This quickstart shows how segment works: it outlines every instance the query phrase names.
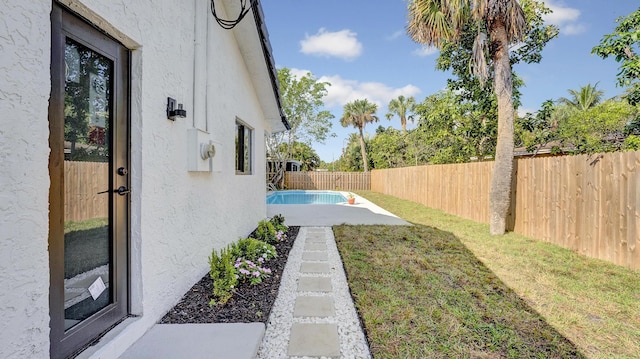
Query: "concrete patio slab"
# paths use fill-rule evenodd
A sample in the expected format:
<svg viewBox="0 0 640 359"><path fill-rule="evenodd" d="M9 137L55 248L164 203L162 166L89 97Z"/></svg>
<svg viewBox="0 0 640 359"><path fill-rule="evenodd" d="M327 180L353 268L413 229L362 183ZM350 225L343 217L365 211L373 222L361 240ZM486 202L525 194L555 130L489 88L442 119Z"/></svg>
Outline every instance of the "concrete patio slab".
<svg viewBox="0 0 640 359"><path fill-rule="evenodd" d="M230 324L158 324L154 326L139 340L122 355L119 359L164 359L187 358L194 359L217 358L251 359L256 357L257 352L265 331L265 325L261 323L234 323Z"/></svg>
<svg viewBox="0 0 640 359"><path fill-rule="evenodd" d="M333 290L331 280L331 278L325 277L300 277L298 280L298 286L297 288L298 292L330 292Z"/></svg>
<svg viewBox="0 0 640 359"><path fill-rule="evenodd" d="M340 346L337 325L331 324L293 323L291 330L291 335L288 350L288 356L336 357L340 356Z"/></svg>

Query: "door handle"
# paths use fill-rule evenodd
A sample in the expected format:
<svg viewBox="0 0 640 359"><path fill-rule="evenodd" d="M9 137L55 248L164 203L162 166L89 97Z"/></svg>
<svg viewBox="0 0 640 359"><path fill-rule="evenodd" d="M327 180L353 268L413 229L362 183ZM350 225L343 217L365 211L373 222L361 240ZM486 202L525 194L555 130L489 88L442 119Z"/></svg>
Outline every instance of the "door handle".
<svg viewBox="0 0 640 359"><path fill-rule="evenodd" d="M126 194L130 193L130 190L125 187L126 186L121 186L118 188L113 190L113 192L118 194L122 196L124 196Z"/></svg>

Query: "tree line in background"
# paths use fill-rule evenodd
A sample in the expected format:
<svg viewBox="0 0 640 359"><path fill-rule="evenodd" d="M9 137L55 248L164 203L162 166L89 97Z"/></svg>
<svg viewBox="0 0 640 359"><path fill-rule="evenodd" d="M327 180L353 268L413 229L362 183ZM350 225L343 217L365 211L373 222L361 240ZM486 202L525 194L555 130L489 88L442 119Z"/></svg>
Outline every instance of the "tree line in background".
<svg viewBox="0 0 640 359"><path fill-rule="evenodd" d="M454 91L446 90L430 96L420 103L408 108L407 118L415 119L416 128L404 131L390 127L378 126L373 137L364 137L369 169L381 169L431 164L459 163L492 159L495 151L497 118L485 118L470 105L459 103ZM577 90L568 90L570 97L546 101L537 113L529 113L515 118L515 147L521 152L535 157L542 150L555 154L576 154L606 152L625 150L640 150L640 108L631 105L623 98L619 97L603 100L603 92L597 89L597 85L589 84ZM364 171L360 137L353 133L348 140L340 158L333 162L321 164L321 168L338 171Z"/></svg>
<svg viewBox="0 0 640 359"><path fill-rule="evenodd" d="M544 147L555 153L593 153L640 148L640 60L636 52L640 43L640 9L617 21L618 25L612 34L605 35L592 52L604 58L613 57L621 64L617 83L628 90L624 96L603 100L604 95L595 84L569 90L570 97L546 101L536 113L517 116L523 82L511 68L517 63L540 63L542 48L559 33L558 27L544 24L543 16L551 12L543 3L533 0L414 0L408 2L409 21L406 32L416 42L438 48L440 52L435 68L453 73L445 90L429 96L419 104L412 98L399 97L389 102L387 118L400 117L402 131L380 125L372 137L364 136L365 125L378 122L377 105L364 98L345 104L340 122L343 127L352 126L359 131L350 136L340 158L332 163L321 163L320 167L330 170L353 171L427 164L467 162L492 158L495 162L490 195L491 219L490 233L496 234L504 233L506 214L508 208L514 149L517 145L535 154ZM283 170L282 159L293 158L296 143L306 144L305 151L315 153L309 145L313 142L323 142L329 134L332 115L320 109L328 83L319 83L310 73L298 79L285 68L278 72L287 117L292 124L292 130L282 135L276 134L269 139L268 156L279 169L269 180L276 184L281 183ZM417 121L416 129L406 130L406 121ZM308 161L307 170L315 164Z"/></svg>

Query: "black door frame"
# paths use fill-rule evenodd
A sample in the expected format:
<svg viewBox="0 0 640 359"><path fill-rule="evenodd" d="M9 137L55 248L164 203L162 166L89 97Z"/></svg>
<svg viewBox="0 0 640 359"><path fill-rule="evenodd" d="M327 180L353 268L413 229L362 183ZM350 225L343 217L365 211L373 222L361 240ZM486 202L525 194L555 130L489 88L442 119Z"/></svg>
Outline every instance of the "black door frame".
<svg viewBox="0 0 640 359"><path fill-rule="evenodd" d="M50 147L49 171L50 175L49 216L50 292L49 298L50 310L50 358L65 358L82 349L128 315L130 311L129 295L130 209L130 196L111 193L112 199L109 207L113 265L110 277L113 302L87 319L65 331L64 326L64 148L64 117L65 75L64 52L66 39L70 38L88 48L113 61L113 67L111 135L110 189L122 186L130 188L129 175L119 176L115 173L119 167L129 168L130 162L130 54L128 49L86 21L54 2L51 14L51 96L49 105Z"/></svg>

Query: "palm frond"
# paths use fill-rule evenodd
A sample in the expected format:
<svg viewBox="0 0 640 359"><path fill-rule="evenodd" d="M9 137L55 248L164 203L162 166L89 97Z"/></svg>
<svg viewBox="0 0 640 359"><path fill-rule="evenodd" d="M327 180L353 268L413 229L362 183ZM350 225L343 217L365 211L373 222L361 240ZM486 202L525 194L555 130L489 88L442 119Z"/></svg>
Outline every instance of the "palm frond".
<svg viewBox="0 0 640 359"><path fill-rule="evenodd" d="M481 21L485 19L487 12L488 1L486 0L473 0L471 3L471 13L470 13L473 19L477 21Z"/></svg>
<svg viewBox="0 0 640 359"><path fill-rule="evenodd" d="M491 23L500 22L504 23L505 28L507 32L508 42L511 43L524 40L527 28L527 23L524 11L517 0L487 0L486 17L485 19L487 23Z"/></svg>
<svg viewBox="0 0 640 359"><path fill-rule="evenodd" d="M480 83L484 85L489 75L488 65L486 60L488 51L487 35L483 32L479 31L474 41L472 51L472 62L470 65L472 73L479 79Z"/></svg>
<svg viewBox="0 0 640 359"><path fill-rule="evenodd" d="M504 15L507 32L510 44L511 43L524 40L528 24L527 25L526 17L523 10L518 1L514 0L506 0L506 11Z"/></svg>
<svg viewBox="0 0 640 359"><path fill-rule="evenodd" d="M441 41L451 39L456 36L455 30L452 24L451 11L448 5L449 1L445 0L415 0L408 3L408 17L407 34L415 41L422 44L438 47Z"/></svg>

